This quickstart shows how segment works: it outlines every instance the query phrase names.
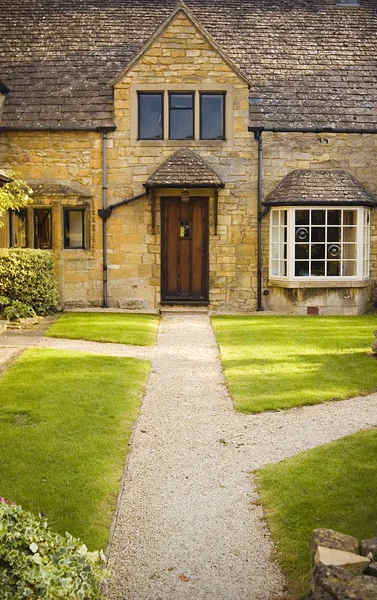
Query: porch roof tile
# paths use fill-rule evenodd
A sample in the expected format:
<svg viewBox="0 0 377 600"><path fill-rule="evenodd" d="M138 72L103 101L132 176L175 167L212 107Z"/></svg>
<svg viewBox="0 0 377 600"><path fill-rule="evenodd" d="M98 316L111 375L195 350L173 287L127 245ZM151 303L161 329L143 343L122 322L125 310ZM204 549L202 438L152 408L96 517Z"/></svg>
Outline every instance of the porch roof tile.
<svg viewBox="0 0 377 600"><path fill-rule="evenodd" d="M174 153L164 162L160 165L148 180L145 185L147 187L215 187L217 188L224 187L224 183L211 167L196 153L189 149L180 149Z"/></svg>
<svg viewBox="0 0 377 600"><path fill-rule="evenodd" d="M272 191L264 200L264 204L268 206L301 205L352 205L377 206L377 200L368 189L349 172L342 170L330 170L308 169L306 170L296 170L289 173Z"/></svg>

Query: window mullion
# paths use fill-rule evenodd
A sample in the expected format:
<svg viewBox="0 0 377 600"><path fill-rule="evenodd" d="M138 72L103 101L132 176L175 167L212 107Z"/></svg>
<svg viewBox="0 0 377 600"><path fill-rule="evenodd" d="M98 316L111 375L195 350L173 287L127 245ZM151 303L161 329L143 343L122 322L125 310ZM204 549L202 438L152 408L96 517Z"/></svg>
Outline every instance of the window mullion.
<svg viewBox="0 0 377 600"><path fill-rule="evenodd" d="M363 276L363 271L364 249L364 227L365 229L364 220L364 209L360 207L357 210L357 242L356 246L357 260L357 276L360 280Z"/></svg>
<svg viewBox="0 0 377 600"><path fill-rule="evenodd" d="M289 208L287 218L288 236L287 234L288 248L287 254L288 260L288 278L291 280L295 275L295 213L295 208Z"/></svg>
<svg viewBox="0 0 377 600"><path fill-rule="evenodd" d="M169 107L169 94L165 92L163 94L163 116L162 114L163 122L163 136L165 140L169 139L170 116Z"/></svg>

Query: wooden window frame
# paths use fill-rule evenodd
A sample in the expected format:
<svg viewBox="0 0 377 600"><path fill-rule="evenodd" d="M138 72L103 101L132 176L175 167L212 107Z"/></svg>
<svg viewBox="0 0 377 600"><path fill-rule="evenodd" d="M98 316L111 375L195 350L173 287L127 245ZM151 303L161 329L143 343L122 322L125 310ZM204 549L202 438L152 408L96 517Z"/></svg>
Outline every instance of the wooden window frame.
<svg viewBox="0 0 377 600"><path fill-rule="evenodd" d="M145 91L141 90L137 92L137 111L138 119L137 128L138 126L137 137L138 141L164 141L164 117L165 119L164 112L164 91ZM156 137L151 138L145 137L140 137L141 125L141 113L140 100L141 96L161 96L161 137L156 138Z"/></svg>
<svg viewBox="0 0 377 600"><path fill-rule="evenodd" d="M86 250L86 229L85 224L86 216L86 212L85 208L77 207L63 207L63 250ZM82 245L78 246L72 247L68 245L69 239L66 235L66 231L68 231L69 227L69 212L81 212L81 223L82 241Z"/></svg>
<svg viewBox="0 0 377 600"><path fill-rule="evenodd" d="M226 92L206 91L199 91L199 116L200 120L199 131L199 139L202 141L226 141ZM209 96L223 96L223 117L222 122L223 134L221 138L207 138L203 137L202 132L203 127L202 126L203 118L202 103L202 99L204 95Z"/></svg>

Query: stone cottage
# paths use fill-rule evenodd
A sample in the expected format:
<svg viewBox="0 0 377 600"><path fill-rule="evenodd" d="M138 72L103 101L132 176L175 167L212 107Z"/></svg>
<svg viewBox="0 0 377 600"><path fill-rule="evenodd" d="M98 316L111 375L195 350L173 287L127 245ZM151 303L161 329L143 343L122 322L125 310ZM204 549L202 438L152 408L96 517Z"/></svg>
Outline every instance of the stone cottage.
<svg viewBox="0 0 377 600"><path fill-rule="evenodd" d="M15 3L0 0L0 165L18 172L34 188L33 205L8 215L0 232L0 246L44 248L54 253L62 306L104 306L156 311L166 306L208 306L210 310L239 313L267 309L304 314L358 314L367 308L371 282L377 277L377 171L375 164L377 145L377 1L367 0L187 0L184 4L175 0L19 0Z"/></svg>

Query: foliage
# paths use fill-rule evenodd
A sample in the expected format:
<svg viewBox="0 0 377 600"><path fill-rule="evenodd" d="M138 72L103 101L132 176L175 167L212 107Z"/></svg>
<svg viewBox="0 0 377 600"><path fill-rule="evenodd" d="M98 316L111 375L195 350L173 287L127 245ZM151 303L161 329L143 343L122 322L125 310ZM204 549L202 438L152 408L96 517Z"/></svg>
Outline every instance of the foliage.
<svg viewBox="0 0 377 600"><path fill-rule="evenodd" d="M0 310L1 310L5 307L9 305L11 301L10 301L8 297L0 295Z"/></svg>
<svg viewBox="0 0 377 600"><path fill-rule="evenodd" d="M14 178L11 181L0 186L0 217L6 210L18 210L27 204L31 201L32 189L21 179L15 177L13 173L9 173L9 176ZM0 226L2 226L1 221Z"/></svg>
<svg viewBox="0 0 377 600"><path fill-rule="evenodd" d="M375 537L377 532L376 498L377 494L377 463L376 459L377 437L377 429L374 428L345 437L339 440L266 467L256 473L262 505L277 546L277 554L290 590L295 596L300 598L307 592L310 566L311 540L313 530L317 528L328 528L363 539Z"/></svg>
<svg viewBox="0 0 377 600"><path fill-rule="evenodd" d="M57 307L57 284L54 278L53 269L53 260L51 254L47 251L28 249L11 248L0 250L0 295L4 295L12 301L16 300L31 307L37 314L45 314Z"/></svg>
<svg viewBox="0 0 377 600"><path fill-rule="evenodd" d="M24 598L31 600L43 599L54 600L58 598L70 600L96 600L103 598L99 587L104 579L102 564L105 558L102 552L89 552L84 544L67 533L64 537L54 533L48 528L46 519L38 519L18 506L0 498L0 586L2 600L20 600Z"/></svg>
<svg viewBox="0 0 377 600"><path fill-rule="evenodd" d="M12 302L3 309L3 315L10 321L16 321L22 318L35 317L36 315L35 311L29 306L17 300L15 300Z"/></svg>
<svg viewBox="0 0 377 600"><path fill-rule="evenodd" d="M373 339L373 330L377 329L377 316L367 315L348 317L327 317L281 316L263 315L265 316L213 317L212 321L220 349L222 362L226 379L238 410L255 413L267 410L279 410L371 393L377 389L377 362L370 358L370 345Z"/></svg>
<svg viewBox="0 0 377 600"><path fill-rule="evenodd" d="M138 345L154 345L156 342L156 337L159 321L159 317L155 315L141 314L103 313L63 313L52 325L45 334L49 337L58 337L74 339L82 339L94 341L108 342Z"/></svg>
<svg viewBox="0 0 377 600"><path fill-rule="evenodd" d="M78 352L32 349L19 356L0 377L0 435L1 445L0 488L2 496L12 499L34 514L45 513L56 532L63 534L67 531L83 540L91 550L106 547L120 483L129 447L129 442L134 422L137 417L149 370L149 362L130 358L103 356Z"/></svg>

